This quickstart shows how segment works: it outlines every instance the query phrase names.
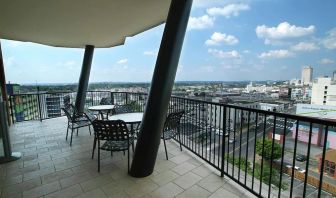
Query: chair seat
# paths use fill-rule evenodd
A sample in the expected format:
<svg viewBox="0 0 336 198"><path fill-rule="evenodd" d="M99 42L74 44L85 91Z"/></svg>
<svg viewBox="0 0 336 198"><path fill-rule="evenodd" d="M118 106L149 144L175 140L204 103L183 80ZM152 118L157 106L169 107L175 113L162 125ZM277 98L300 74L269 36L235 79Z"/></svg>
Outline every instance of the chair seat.
<svg viewBox="0 0 336 198"><path fill-rule="evenodd" d="M131 142L127 143L129 142L127 140L123 141L106 141L100 148L101 150L114 151L123 151L128 150L128 147L133 143Z"/></svg>
<svg viewBox="0 0 336 198"><path fill-rule="evenodd" d="M91 125L91 122L88 120L80 119L78 122L70 123L70 126L68 127L79 128Z"/></svg>
<svg viewBox="0 0 336 198"><path fill-rule="evenodd" d="M173 130L167 130L163 132L163 135L162 139L166 140L174 138L177 134L177 131Z"/></svg>

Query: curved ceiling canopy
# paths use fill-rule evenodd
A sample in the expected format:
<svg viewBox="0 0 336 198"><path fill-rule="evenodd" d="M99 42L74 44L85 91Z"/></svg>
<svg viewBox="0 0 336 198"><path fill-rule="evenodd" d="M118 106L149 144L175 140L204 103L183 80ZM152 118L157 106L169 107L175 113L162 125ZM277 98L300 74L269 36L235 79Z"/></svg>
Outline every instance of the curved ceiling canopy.
<svg viewBox="0 0 336 198"><path fill-rule="evenodd" d="M32 42L53 46L75 48L82 48L86 45L93 45L99 48L111 47L123 44L126 37L135 35L165 22L169 10L170 0L0 0L0 38L14 40Z"/></svg>

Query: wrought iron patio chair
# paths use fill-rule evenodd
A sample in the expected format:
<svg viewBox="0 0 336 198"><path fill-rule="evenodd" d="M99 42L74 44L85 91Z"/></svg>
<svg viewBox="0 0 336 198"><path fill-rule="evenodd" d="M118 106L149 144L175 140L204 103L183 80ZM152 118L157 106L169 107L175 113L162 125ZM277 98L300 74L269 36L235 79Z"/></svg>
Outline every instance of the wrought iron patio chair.
<svg viewBox="0 0 336 198"><path fill-rule="evenodd" d="M100 103L100 105L112 105L112 102L110 98L109 98L103 97L105 98L101 98Z"/></svg>
<svg viewBox="0 0 336 198"><path fill-rule="evenodd" d="M110 110L106 110L106 111L95 112L97 113L95 114L98 118L100 115L102 120L107 120L109 115L110 114L114 113ZM112 105L112 102L110 98L104 97L105 98L101 98L99 105Z"/></svg>
<svg viewBox="0 0 336 198"><path fill-rule="evenodd" d="M132 106L128 104L124 104L126 105L116 105L114 108L115 115L116 114L126 113L130 113L134 112L134 110Z"/></svg>
<svg viewBox="0 0 336 198"><path fill-rule="evenodd" d="M121 120L96 120L92 123L94 130L94 136L95 136L93 144L92 158L93 158L95 149L97 143L98 149L98 172L100 172L100 150L103 150L110 151L112 156L112 152L120 151L124 151L124 153L127 149L128 161L128 172L130 167L129 158L130 158L129 149L130 146L133 145L133 137L130 133L125 122ZM101 141L105 141L104 142L101 146Z"/></svg>
<svg viewBox="0 0 336 198"><path fill-rule="evenodd" d="M180 111L170 113L167 117L165 122L164 125L163 132L161 138L162 139L163 139L165 150L166 158L168 161L168 155L166 145L166 140L168 140L176 137L177 135L180 145L180 150L182 151L181 137L180 132L180 121L182 117L185 112L184 110L180 110Z"/></svg>
<svg viewBox="0 0 336 198"><path fill-rule="evenodd" d="M95 121L95 116L89 115L86 113L78 113L78 112L75 107L71 104L70 104L65 107L60 108L64 111L64 112L67 117L68 121L67 127L66 140L68 139L68 135L69 129L71 130L70 145L71 147L72 145L72 143L73 133L76 128L77 132L77 136L78 134L78 129L83 127L87 127L88 125L90 134L91 136L91 127L90 129L91 123L94 119Z"/></svg>

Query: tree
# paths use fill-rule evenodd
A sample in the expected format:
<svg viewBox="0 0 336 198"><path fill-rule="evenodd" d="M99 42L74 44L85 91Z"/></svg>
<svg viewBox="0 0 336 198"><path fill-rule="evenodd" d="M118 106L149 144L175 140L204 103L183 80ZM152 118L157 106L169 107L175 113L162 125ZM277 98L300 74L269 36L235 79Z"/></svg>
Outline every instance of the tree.
<svg viewBox="0 0 336 198"><path fill-rule="evenodd" d="M264 144L263 143L263 139L259 139L256 143L256 151L259 156L261 156L267 160L271 160L271 159L275 160L280 158L282 155L282 149L279 143L274 142L273 152L272 149L272 144L273 140L265 139ZM273 158L272 156L273 153Z"/></svg>

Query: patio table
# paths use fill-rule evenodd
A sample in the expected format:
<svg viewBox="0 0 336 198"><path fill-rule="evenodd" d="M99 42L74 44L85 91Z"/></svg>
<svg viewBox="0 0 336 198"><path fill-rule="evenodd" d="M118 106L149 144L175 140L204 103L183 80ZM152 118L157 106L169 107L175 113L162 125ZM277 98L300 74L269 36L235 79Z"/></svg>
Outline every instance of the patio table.
<svg viewBox="0 0 336 198"><path fill-rule="evenodd" d="M104 119L103 112L107 112L114 109L115 105L99 105L95 106L92 106L88 108L91 111L96 111L100 114L102 119ZM108 118L108 113L107 115L107 120Z"/></svg>
<svg viewBox="0 0 336 198"><path fill-rule="evenodd" d="M109 117L109 120L123 120L126 124L130 124L131 128L130 132L133 134L134 134L134 125L136 124L140 124L142 120L143 114L142 112L137 112L133 113L128 113L116 114Z"/></svg>

